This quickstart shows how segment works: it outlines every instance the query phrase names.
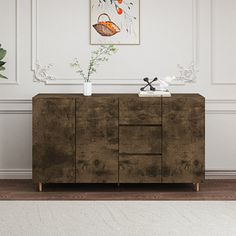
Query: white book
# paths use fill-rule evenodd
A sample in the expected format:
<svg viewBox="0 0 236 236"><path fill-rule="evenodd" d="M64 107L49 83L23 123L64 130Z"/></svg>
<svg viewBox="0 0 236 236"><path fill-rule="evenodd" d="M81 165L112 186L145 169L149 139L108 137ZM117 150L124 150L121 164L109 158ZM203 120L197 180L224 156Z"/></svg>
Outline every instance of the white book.
<svg viewBox="0 0 236 236"><path fill-rule="evenodd" d="M168 91L140 91L139 93L139 97L171 97L171 93Z"/></svg>

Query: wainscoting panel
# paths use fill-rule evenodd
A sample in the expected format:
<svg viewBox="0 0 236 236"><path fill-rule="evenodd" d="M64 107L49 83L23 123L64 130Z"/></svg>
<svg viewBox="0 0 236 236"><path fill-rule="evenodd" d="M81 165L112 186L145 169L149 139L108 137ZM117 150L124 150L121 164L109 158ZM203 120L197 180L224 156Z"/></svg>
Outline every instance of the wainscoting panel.
<svg viewBox="0 0 236 236"><path fill-rule="evenodd" d="M156 74L156 65L162 65L158 68L159 74L166 75L179 75L177 65L178 63L184 66L189 66L191 62L197 63L197 53L198 7L198 0L180 0L176 1L168 0L158 0L158 7L153 7L157 0L149 0L145 7L141 7L140 15L141 19L140 23L142 31L141 46L117 46L122 49L106 64L111 69L107 70L99 69L94 80L94 84L113 84L136 85L142 83L139 77L147 71L151 74ZM32 0L32 69L34 72L36 80L41 80L43 79L37 71L49 65L48 75L55 78L46 80L46 84L55 85L70 85L81 84L82 80L75 74L70 65L75 57L79 57L81 61L82 66L86 67L90 54L86 53L93 48L88 44L89 40L89 17L86 11L79 9L86 9L89 13L89 1L83 1L71 0L69 5L67 1L49 0ZM140 54L143 57L139 60L133 61L133 56ZM66 11L71 13L66 17L61 17ZM167 47L162 47L164 42ZM61 54L58 58L58 50ZM67 45L65 48L60 45ZM154 55L154 51L159 53ZM161 23L164 19L165 24ZM147 15L152 16L150 19ZM185 40L183 41L183 34ZM86 32L83 31L87 28Z"/></svg>
<svg viewBox="0 0 236 236"><path fill-rule="evenodd" d="M18 179L31 178L32 166L31 168L32 150L32 133L31 100L0 100L0 179L12 179L16 178Z"/></svg>
<svg viewBox="0 0 236 236"><path fill-rule="evenodd" d="M211 28L212 58L212 83L220 85L231 85L236 84L236 72L235 70L236 62L236 14L235 16L236 6L236 0L211 0Z"/></svg>
<svg viewBox="0 0 236 236"><path fill-rule="evenodd" d="M236 137L236 113L232 114L226 113L224 114L220 112L220 114L207 114L206 125L206 165L208 170L236 170L236 147L235 143Z"/></svg>

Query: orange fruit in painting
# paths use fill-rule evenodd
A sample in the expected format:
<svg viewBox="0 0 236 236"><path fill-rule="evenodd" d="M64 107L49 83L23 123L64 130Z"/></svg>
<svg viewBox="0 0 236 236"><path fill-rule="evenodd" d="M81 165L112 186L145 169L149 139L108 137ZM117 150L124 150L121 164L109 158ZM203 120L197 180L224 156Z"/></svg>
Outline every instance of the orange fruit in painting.
<svg viewBox="0 0 236 236"><path fill-rule="evenodd" d="M123 0L118 0L118 3L121 4L122 4Z"/></svg>
<svg viewBox="0 0 236 236"><path fill-rule="evenodd" d="M104 25L110 29L110 30L115 31L117 30L114 28L112 23L110 22L106 22L102 21L101 23L100 21L100 24Z"/></svg>
<svg viewBox="0 0 236 236"><path fill-rule="evenodd" d="M123 12L124 11L120 8L119 9L118 7L117 12L120 16Z"/></svg>

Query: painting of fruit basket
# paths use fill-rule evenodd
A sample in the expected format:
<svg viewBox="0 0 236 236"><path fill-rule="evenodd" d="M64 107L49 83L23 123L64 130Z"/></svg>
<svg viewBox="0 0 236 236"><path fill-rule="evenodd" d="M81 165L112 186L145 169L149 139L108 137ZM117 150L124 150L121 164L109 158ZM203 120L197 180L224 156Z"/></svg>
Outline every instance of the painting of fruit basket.
<svg viewBox="0 0 236 236"><path fill-rule="evenodd" d="M91 13L90 28L90 40L92 45L113 44L126 44L135 45L140 44L140 0L90 0Z"/></svg>

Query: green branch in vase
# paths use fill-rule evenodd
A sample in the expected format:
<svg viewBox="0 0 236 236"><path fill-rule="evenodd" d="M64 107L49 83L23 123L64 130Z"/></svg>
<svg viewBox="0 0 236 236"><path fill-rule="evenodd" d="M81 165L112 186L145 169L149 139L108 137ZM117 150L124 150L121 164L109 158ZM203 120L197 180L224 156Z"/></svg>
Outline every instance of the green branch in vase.
<svg viewBox="0 0 236 236"><path fill-rule="evenodd" d="M97 72L97 67L103 62L104 62L108 61L110 56L115 53L117 52L117 50L114 45L101 45L100 48L94 51L92 51L91 56L88 67L87 72L85 73L80 64L78 58L75 58L73 63L71 63L71 66L76 69L76 72L83 78L85 82L90 82L90 79L93 74Z"/></svg>

